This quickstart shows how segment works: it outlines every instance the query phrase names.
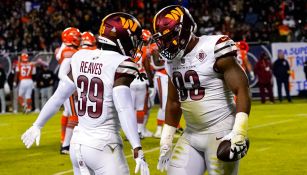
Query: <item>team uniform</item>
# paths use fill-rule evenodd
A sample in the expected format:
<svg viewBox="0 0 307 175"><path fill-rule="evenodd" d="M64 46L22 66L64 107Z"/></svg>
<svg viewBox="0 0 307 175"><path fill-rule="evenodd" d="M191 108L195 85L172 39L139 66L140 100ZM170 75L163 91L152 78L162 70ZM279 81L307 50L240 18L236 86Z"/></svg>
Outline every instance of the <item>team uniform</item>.
<svg viewBox="0 0 307 175"><path fill-rule="evenodd" d="M132 99L135 109L137 116L138 128L138 132L142 134L143 133L145 132L144 122L144 118L147 112L148 108L149 97L148 94L148 87L149 83L148 80L143 79L139 78L135 78L133 82L130 85ZM133 61L136 63L138 71L141 74L146 75L146 71L144 66L144 62L146 58L147 60L146 46L142 46L142 55L138 55Z"/></svg>
<svg viewBox="0 0 307 175"><path fill-rule="evenodd" d="M151 63L152 67L155 72L154 79L154 84L155 90L158 94L160 104L157 116L157 129L154 135L154 137L160 138L161 137L162 127L164 123L165 117L165 110L167 98L168 88L168 77L164 65L160 65L160 66L155 65L153 58L151 58ZM152 43L150 46L150 53L154 52L154 51L158 50L156 43Z"/></svg>
<svg viewBox="0 0 307 175"><path fill-rule="evenodd" d="M25 107L27 111L30 111L32 109L31 105L32 101L31 99L32 91L34 87L34 83L32 79L32 77L36 72L36 70L34 64L30 62L19 62L16 68L16 72L18 76L19 83L18 98L21 105ZM23 101L26 100L26 103Z"/></svg>
<svg viewBox="0 0 307 175"><path fill-rule="evenodd" d="M62 130L61 135L61 142L64 143L62 147L66 147L70 145L69 144L72 134L72 128L78 123L78 119L76 115L75 110L74 97L72 96L63 102L64 110L62 114L61 123ZM68 47L63 42L56 56L56 60L57 59L60 66L59 76L60 78L61 74L66 74L70 71L70 67L68 66L62 66L62 62L63 63L65 59L72 59L70 58L65 58L65 52L70 52L74 53L78 51L78 50L73 47Z"/></svg>
<svg viewBox="0 0 307 175"><path fill-rule="evenodd" d="M248 43L244 40L243 41L237 42L236 41L237 51L237 59L239 63L246 73L247 72L249 75L251 80L253 80L255 77L252 67L248 59L248 53L249 47Z"/></svg>
<svg viewBox="0 0 307 175"><path fill-rule="evenodd" d="M101 174L108 175L118 174L123 175L129 174L128 166L123 153L122 146L122 141L119 133L120 125L133 148L134 158L136 165L134 173L140 172L141 175L149 175L148 165L145 160L137 129L136 117L133 109L130 88L130 84L138 73L137 66L129 57L134 57L136 48L141 46L133 44L139 43L141 34L141 28L140 24L135 17L125 13L118 12L107 15L102 21L99 32L99 42L103 43L102 48L106 50L82 49L73 55L71 59L64 60L62 64L71 68L71 71L60 77L59 87L56 92L58 99L57 101L48 101L45 107L49 103L53 105L50 111L53 114L57 111L62 103L77 90L78 96L78 113L79 123L74 129L70 147L70 156L73 164L74 174L77 175ZM20 137L28 149L35 142L39 145L40 134L40 130L51 115L38 118L33 125ZM126 22L134 24L132 26L126 25Z"/></svg>
<svg viewBox="0 0 307 175"><path fill-rule="evenodd" d="M166 70L178 92L180 98L181 106L186 123L186 130L175 146L170 163L168 174L175 174L179 175L188 174L203 174L207 169L210 174L237 174L238 166L238 162L231 162L229 163L218 160L216 156L217 147L221 141L217 139L222 137L231 131L235 117L235 104L233 98L233 93L227 88L223 79L223 75L217 72L214 67L216 60L224 55L233 54L236 49L234 42L227 37L218 35L216 36L203 36L199 38L199 41L192 51L186 55L181 59L167 61L166 66ZM226 169L228 172L221 171Z"/></svg>
<svg viewBox="0 0 307 175"><path fill-rule="evenodd" d="M129 174L128 167L122 151L122 141L119 133L120 125L116 109L115 108L112 95L112 91L115 79L125 76L133 76L137 75L137 66L127 57L111 51L105 51L97 50L90 52L81 50L73 56L71 63L73 77L78 93L78 108L79 124L75 127L71 143L71 157L75 172L78 171L78 168L82 169L82 166L78 162L82 159L89 168L96 174L101 174L105 173L112 174Z"/></svg>

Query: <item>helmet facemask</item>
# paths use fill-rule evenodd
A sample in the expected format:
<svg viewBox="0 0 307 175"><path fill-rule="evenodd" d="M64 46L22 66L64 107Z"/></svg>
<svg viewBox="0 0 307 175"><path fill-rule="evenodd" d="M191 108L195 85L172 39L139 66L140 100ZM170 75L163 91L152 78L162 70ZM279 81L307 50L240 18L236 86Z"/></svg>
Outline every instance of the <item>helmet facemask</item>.
<svg viewBox="0 0 307 175"><path fill-rule="evenodd" d="M161 56L169 60L177 59L182 57L189 42L190 41L192 32L185 29L183 27L182 23L180 23L171 31L170 31L163 35L162 36L160 32L154 35L153 37L157 44L159 48Z"/></svg>
<svg viewBox="0 0 307 175"><path fill-rule="evenodd" d="M183 57L186 48L192 37L192 33L196 31L197 26L189 12L183 7L174 5L172 6L168 6L161 10L155 15L153 25L154 31L156 32L153 37L159 47L160 55L165 58L169 60L177 59L181 59Z"/></svg>
<svg viewBox="0 0 307 175"><path fill-rule="evenodd" d="M117 39L117 43L116 44L119 49L123 55L128 56L132 56L130 57L134 58L138 52L140 52L143 45L143 42L140 37L142 35L136 36L138 35L134 33L134 34L130 32L130 31L128 28L129 37L128 37L121 39Z"/></svg>

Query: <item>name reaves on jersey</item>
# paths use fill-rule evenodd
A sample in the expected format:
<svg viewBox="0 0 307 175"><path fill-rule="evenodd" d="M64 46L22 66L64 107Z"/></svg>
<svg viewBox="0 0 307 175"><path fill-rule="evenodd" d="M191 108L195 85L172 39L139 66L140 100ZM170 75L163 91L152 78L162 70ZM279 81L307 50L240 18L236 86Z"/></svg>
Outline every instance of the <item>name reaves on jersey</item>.
<svg viewBox="0 0 307 175"><path fill-rule="evenodd" d="M82 61L80 65L80 72L84 73L88 73L92 74L101 75L102 69L103 64L101 63L94 63L86 61Z"/></svg>

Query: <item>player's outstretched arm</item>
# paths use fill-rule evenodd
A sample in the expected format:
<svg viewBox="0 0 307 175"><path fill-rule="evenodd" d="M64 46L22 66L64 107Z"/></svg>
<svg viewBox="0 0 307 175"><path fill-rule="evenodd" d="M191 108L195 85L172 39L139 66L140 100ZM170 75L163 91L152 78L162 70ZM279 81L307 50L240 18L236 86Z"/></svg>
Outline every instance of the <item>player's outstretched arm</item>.
<svg viewBox="0 0 307 175"><path fill-rule="evenodd" d="M182 114L181 105L179 101L179 97L177 91L170 78L169 77L168 84L168 95L167 99L165 119L165 123L163 127L160 143L160 154L157 169L161 171L167 170L168 165L170 158L172 150L172 146L173 138L180 120Z"/></svg>
<svg viewBox="0 0 307 175"><path fill-rule="evenodd" d="M119 121L120 119L121 126L133 149L134 157L136 162L135 173L140 172L141 175L149 175L148 165L145 160L143 151L142 150L141 144L137 128L136 114L135 113L132 101L131 93L129 88L131 83L134 79L137 72L129 69L132 67L136 67L135 63L128 61L124 61L117 70L113 90L113 99L115 107L118 113Z"/></svg>
<svg viewBox="0 0 307 175"><path fill-rule="evenodd" d="M61 63L59 70L58 77L59 79L66 80L66 81L69 80L69 77L67 76L71 70L70 64L71 62L71 57L73 56L74 52L66 52L65 51L64 56L66 56Z"/></svg>
<svg viewBox="0 0 307 175"><path fill-rule="evenodd" d="M227 85L232 91L236 96L236 107L237 111L235 121L232 132L224 137L223 140L231 140L231 146L232 152L231 150L229 159L239 159L243 157L247 152L247 147L246 143L248 124L248 116L250 112L251 104L251 100L249 90L249 85L247 77L244 71L239 65L233 56L227 56L218 59L216 63L216 67L220 72L224 74L224 78Z"/></svg>
<svg viewBox="0 0 307 175"><path fill-rule="evenodd" d="M32 144L36 141L36 145L39 145L40 135L40 131L41 129L45 124L59 109L66 99L68 99L76 89L74 83L69 79L65 81L66 80L60 80L59 84L57 89L53 95L47 102L42 109L38 117L31 127L20 137L27 148L30 148Z"/></svg>

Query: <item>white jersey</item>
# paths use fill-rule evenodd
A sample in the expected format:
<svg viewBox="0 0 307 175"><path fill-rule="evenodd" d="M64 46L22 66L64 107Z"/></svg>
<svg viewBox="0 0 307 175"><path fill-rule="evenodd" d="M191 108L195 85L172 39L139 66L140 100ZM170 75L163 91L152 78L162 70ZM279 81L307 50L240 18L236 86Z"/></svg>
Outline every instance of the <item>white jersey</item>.
<svg viewBox="0 0 307 175"><path fill-rule="evenodd" d="M204 36L200 37L198 42L191 52L189 53L181 59L166 61L166 68L167 72L178 91L183 112L187 127L186 131L189 132L205 133L218 132L220 127L210 127L230 116L233 116L235 112L235 104L233 98L234 98L233 94L227 86L223 78L223 74L217 72L214 67L216 60L224 55L233 54L235 55L236 51L236 47L234 42L226 36L220 35L215 35L211 36ZM231 129L229 128L224 128L219 130Z"/></svg>
<svg viewBox="0 0 307 175"><path fill-rule="evenodd" d="M82 49L75 53L71 61L71 65L74 82L77 88L78 96L78 112L79 124L75 127L71 143L83 144L98 149L102 149L107 144L123 144L119 134L120 124L116 110L113 101L112 92L115 79L122 76L137 75L136 66L129 57L120 55L119 53L111 51L98 50L84 50Z"/></svg>

